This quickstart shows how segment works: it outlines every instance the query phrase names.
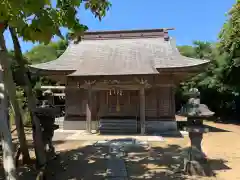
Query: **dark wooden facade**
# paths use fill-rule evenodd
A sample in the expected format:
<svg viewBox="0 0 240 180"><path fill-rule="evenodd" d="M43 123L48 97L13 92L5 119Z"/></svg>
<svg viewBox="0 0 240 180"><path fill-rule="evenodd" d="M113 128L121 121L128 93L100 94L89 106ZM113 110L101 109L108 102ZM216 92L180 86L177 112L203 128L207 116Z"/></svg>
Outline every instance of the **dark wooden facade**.
<svg viewBox="0 0 240 180"><path fill-rule="evenodd" d="M92 95L93 120L95 120L101 117L138 117L139 119L140 113L139 105L140 103L140 90L134 89L125 89L123 90L109 87L109 89L97 90L93 87L91 91ZM161 84L161 85L148 88L144 89L145 91L145 113L147 119L167 119L165 118L173 119L175 115L175 106L174 94L175 84ZM68 120L76 119L74 118L85 120L86 112L86 106L88 99L88 89L73 87L71 85L72 81L68 79L68 83L65 90L66 102L66 116ZM119 110L117 109L119 105Z"/></svg>
<svg viewBox="0 0 240 180"><path fill-rule="evenodd" d="M85 76L85 80L78 77L68 77L65 91L66 101L66 110L65 123L69 124L72 123L72 126L76 126L77 125L71 122L79 121L84 122L88 128L101 119L130 119L138 121L139 126L143 128L144 133L148 126L156 126L157 122L162 122L162 124L171 123L175 124L175 104L174 93L177 81L172 74L167 74L160 76L134 76L116 77L109 78L106 83L106 78L96 78L95 81L93 77L87 81ZM97 129L96 124L90 129ZM74 129L74 127L69 127L67 129ZM177 126L169 127L174 129ZM90 108L88 107L88 103L90 103ZM179 73L177 77L181 77ZM82 124L83 128L86 126Z"/></svg>

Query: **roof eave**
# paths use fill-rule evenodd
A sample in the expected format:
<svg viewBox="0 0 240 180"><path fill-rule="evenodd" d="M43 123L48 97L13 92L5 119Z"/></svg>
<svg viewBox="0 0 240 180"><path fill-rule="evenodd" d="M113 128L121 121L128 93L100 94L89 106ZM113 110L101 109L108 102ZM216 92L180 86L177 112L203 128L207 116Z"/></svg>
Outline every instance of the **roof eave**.
<svg viewBox="0 0 240 180"><path fill-rule="evenodd" d="M44 69L38 68L35 66L29 66L29 68L30 72L34 74L46 76L57 75L68 75L74 72L74 70L60 70Z"/></svg>
<svg viewBox="0 0 240 180"><path fill-rule="evenodd" d="M165 72L181 72L198 73L204 69L208 66L210 61L206 61L206 62L196 65L188 66L177 67L161 68L155 68L160 72L158 73Z"/></svg>
<svg viewBox="0 0 240 180"><path fill-rule="evenodd" d="M149 75L155 75L160 73L156 72L154 73L134 73L130 74L132 73L126 74L76 74L72 73L67 75L67 76L72 77L91 77L102 76L106 77L115 76L139 76L144 75L142 76Z"/></svg>

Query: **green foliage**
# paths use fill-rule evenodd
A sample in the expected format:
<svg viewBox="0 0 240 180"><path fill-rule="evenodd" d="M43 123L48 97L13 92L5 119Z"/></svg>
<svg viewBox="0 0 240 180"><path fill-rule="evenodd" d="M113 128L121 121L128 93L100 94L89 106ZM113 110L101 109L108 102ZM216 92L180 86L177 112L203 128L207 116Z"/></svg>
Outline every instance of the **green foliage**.
<svg viewBox="0 0 240 180"><path fill-rule="evenodd" d="M240 89L240 83L239 79L240 75L240 0L237 0L236 4L232 7L228 14L228 18L221 31L219 35L219 42L216 44L212 44L204 42L194 42L194 47L179 47L182 54L190 57L194 57L204 59L210 59L211 61L210 65L206 71L196 76L183 84L180 90L178 90L179 94L183 93L187 89L193 86L199 88L201 92L202 101L208 105L214 111L219 115L226 115L224 116L233 115L240 115L240 95L239 97Z"/></svg>
<svg viewBox="0 0 240 180"><path fill-rule="evenodd" d="M55 49L51 47L44 45L40 45L35 47L31 50L31 51L25 54L25 55L29 61L32 61L29 63L33 64L38 63L36 64L41 63L42 63L56 59L57 55L57 53Z"/></svg>
<svg viewBox="0 0 240 180"><path fill-rule="evenodd" d="M41 44L31 49L32 50L28 52L23 55L27 58L29 63L31 64L35 64L42 63L57 59L66 49L67 47L67 41L63 40L59 40L61 41L49 43L48 45Z"/></svg>
<svg viewBox="0 0 240 180"><path fill-rule="evenodd" d="M240 0L236 0L238 1L236 3L228 13L228 19L226 23L224 25L219 35L220 42L219 45L220 50L224 52L228 52L232 54L234 56L239 56L240 34Z"/></svg>
<svg viewBox="0 0 240 180"><path fill-rule="evenodd" d="M230 86L234 87L233 89L234 93L238 93L240 90L240 82L238 77L240 76L240 0L237 0L236 4L231 9L228 14L228 19L224 25L219 35L219 41L220 39L218 46L221 53L227 53L228 56L227 56L224 68L222 70L223 75L226 77L224 82Z"/></svg>
<svg viewBox="0 0 240 180"><path fill-rule="evenodd" d="M24 93L23 89L22 89L19 87L18 87L16 92L17 100L18 100L21 112L23 115L24 125L28 125L31 124L31 121L29 112L27 108L25 107L27 107L26 102L27 104L27 100ZM10 113L10 121L12 125L14 122L14 113L12 108L11 107L9 111Z"/></svg>
<svg viewBox="0 0 240 180"><path fill-rule="evenodd" d="M79 36L83 31L87 30L87 26L82 24L77 16L77 10L81 4L85 4L85 9L89 10L100 20L105 16L106 12L111 5L108 0L68 0L58 0L54 1L48 0L5 0L0 2L0 25L5 27L1 30L1 34L9 27L11 34L16 30L18 37L20 37L26 41L36 42L48 44L55 35L63 39L65 39L61 33L60 28L65 28L71 33L71 37ZM32 51L26 54L27 60L23 64L44 62L55 59L61 55L65 49L67 44L67 43L63 41L59 43L52 43L47 47L43 45L38 46ZM22 69L20 69L13 57L11 63L15 84L22 86L26 86L25 81L23 83L22 74L20 73L26 72ZM19 58L20 62L22 61L22 54L21 49L18 45L18 39L12 37L14 41L15 54L15 58ZM31 80L32 86L35 86L36 82L47 81L42 77L39 81L38 77ZM25 96L21 95L22 91L18 91L20 101L25 101ZM24 113L28 116L30 114Z"/></svg>
<svg viewBox="0 0 240 180"><path fill-rule="evenodd" d="M239 99L238 92L235 86L233 85L230 86L227 82L228 82L226 74L224 73L229 56L227 53L220 53L218 47L214 44L206 42L195 41L193 46L183 47L179 47L181 53L184 55L195 58L206 59L210 59L210 64L206 70L187 81L182 83L180 89L178 89L177 94L178 98L182 98L186 100L186 96L185 98L183 94L191 88L194 87L198 88L201 92L201 96L202 102L208 105L211 110L215 111L217 115L227 115L235 113L236 109L236 102Z"/></svg>
<svg viewBox="0 0 240 180"><path fill-rule="evenodd" d="M85 5L85 8L91 11L96 17L100 19L105 16L106 12L111 5L108 0L89 0L85 1L81 0L57 0L55 5L54 1L48 0L5 0L1 2L0 9L0 22L6 23L10 26L15 28L19 36L26 40L34 42L49 43L55 35L63 38L61 33L60 28L65 27L70 31L79 33L84 31L88 28L85 25L81 24L77 16L77 7L78 9L83 2Z"/></svg>
<svg viewBox="0 0 240 180"><path fill-rule="evenodd" d="M191 58L195 57L195 51L193 47L188 45L184 45L186 46L179 46L178 48L181 54L188 57L193 57Z"/></svg>
<svg viewBox="0 0 240 180"><path fill-rule="evenodd" d="M58 42L52 42L47 45L41 44L33 48L28 52L24 54L24 55L30 64L36 64L46 62L57 59L66 49L68 44L67 41L63 40L59 40ZM34 87L34 90L38 98L42 93L40 89L41 85L47 85L45 84L52 85L56 85L56 82L53 81L44 77L32 76L31 80L32 84L32 87Z"/></svg>

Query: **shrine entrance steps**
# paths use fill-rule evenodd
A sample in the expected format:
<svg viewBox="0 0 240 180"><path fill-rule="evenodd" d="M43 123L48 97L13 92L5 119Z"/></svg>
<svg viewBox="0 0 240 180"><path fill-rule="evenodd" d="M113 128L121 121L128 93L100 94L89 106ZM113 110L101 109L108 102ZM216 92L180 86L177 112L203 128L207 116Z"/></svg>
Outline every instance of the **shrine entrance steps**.
<svg viewBox="0 0 240 180"><path fill-rule="evenodd" d="M108 134L123 134L130 133L132 134L137 133L137 120L135 119L124 119L104 118L105 119L100 119L99 124L99 132L101 133Z"/></svg>

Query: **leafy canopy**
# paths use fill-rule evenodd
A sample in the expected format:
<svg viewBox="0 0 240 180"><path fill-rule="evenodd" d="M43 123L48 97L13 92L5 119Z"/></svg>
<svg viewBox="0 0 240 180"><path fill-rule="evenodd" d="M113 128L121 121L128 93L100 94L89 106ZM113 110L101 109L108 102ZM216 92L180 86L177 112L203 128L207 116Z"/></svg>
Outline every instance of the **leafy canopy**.
<svg viewBox="0 0 240 180"><path fill-rule="evenodd" d="M33 64L37 64L47 62L53 60L55 60L66 50L67 46L67 41L63 40L61 40L57 42L52 42L47 45L40 44L40 45L34 47L28 52L23 55L28 59L29 63Z"/></svg>
<svg viewBox="0 0 240 180"><path fill-rule="evenodd" d="M220 43L219 42L219 47L221 51L226 52L232 53L233 57L240 56L239 45L240 47L240 0L237 0L236 4L234 5L228 13L228 19L224 25L219 35Z"/></svg>
<svg viewBox="0 0 240 180"><path fill-rule="evenodd" d="M224 67L222 72L225 77L225 81L229 86L233 86L235 90L238 94L240 90L240 83L239 79L240 73L240 0L237 0L236 4L234 5L228 13L228 19L224 25L219 35L219 39L220 41L218 45L221 53L226 53L228 54L228 58L226 60L225 67Z"/></svg>
<svg viewBox="0 0 240 180"><path fill-rule="evenodd" d="M56 35L63 38L60 29L62 27L68 28L67 29L72 32L82 32L88 29L86 26L80 23L80 20L77 16L77 9L81 6L79 5L84 5L86 9L91 11L95 16L101 20L102 17L104 17L111 4L108 0L58 0L54 1L50 0L2 0L0 3L0 22L7 23L8 26L16 28L16 30L19 36L26 40L34 42L40 42L49 43L53 36Z"/></svg>

